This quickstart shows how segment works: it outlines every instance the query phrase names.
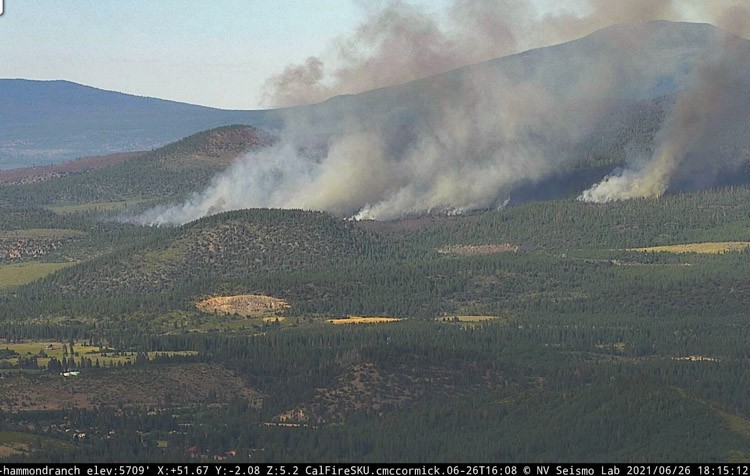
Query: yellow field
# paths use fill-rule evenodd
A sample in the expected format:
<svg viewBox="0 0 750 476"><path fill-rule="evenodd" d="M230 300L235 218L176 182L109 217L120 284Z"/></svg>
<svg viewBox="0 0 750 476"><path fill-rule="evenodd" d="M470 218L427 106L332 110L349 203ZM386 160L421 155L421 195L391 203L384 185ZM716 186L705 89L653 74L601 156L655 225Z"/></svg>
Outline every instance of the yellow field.
<svg viewBox="0 0 750 476"><path fill-rule="evenodd" d="M728 252L732 252L741 251L750 248L750 242L709 242L705 243L695 243L671 245L628 249L628 251L649 252L691 253L710 254L718 254Z"/></svg>
<svg viewBox="0 0 750 476"><path fill-rule="evenodd" d="M475 245L455 245L445 246L438 249L437 252L441 254L470 255L477 255L501 253L513 252L514 253L520 251L520 247L509 243L505 243L503 244Z"/></svg>
<svg viewBox="0 0 750 476"><path fill-rule="evenodd" d="M347 318L334 319L330 319L326 322L336 325L347 324L357 324L380 323L384 323L397 322L403 319L388 317L369 317L355 316L351 316Z"/></svg>
<svg viewBox="0 0 750 476"><path fill-rule="evenodd" d="M59 270L76 264L78 262L53 263L31 262L0 266L0 288L23 285L45 276Z"/></svg>

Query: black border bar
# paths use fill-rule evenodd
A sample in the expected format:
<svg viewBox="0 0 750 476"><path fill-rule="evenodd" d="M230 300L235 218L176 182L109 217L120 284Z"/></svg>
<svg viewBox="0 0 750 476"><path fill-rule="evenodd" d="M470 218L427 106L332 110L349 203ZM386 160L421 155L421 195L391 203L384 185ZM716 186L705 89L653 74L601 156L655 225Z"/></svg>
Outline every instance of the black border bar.
<svg viewBox="0 0 750 476"><path fill-rule="evenodd" d="M750 463L619 463L615 464L589 463L542 464L534 463L478 463L434 464L428 463L406 464L383 463L379 464L367 463L363 464L349 463L311 464L232 463L226 462L186 463L99 464L93 463L67 464L26 464L0 463L0 476L750 476Z"/></svg>

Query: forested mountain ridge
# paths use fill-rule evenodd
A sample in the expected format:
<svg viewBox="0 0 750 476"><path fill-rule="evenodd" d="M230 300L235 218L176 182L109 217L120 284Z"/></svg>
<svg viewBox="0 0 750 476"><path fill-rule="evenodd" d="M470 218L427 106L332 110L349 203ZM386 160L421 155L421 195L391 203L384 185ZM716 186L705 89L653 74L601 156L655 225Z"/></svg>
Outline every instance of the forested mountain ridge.
<svg viewBox="0 0 750 476"><path fill-rule="evenodd" d="M27 184L0 186L0 202L15 206L70 205L104 203L122 201L143 201L176 200L206 186L214 175L228 167L232 162L246 153L270 145L274 140L270 133L248 126L225 126L194 134L163 147L145 153L128 161L74 175L53 178L47 181Z"/></svg>
<svg viewBox="0 0 750 476"><path fill-rule="evenodd" d="M34 81L0 78L0 118L5 125L5 135L0 144L0 168L6 168L69 160L77 157L154 148L207 128L239 123L276 130L287 124L307 124L307 133L338 133L356 124L364 128L384 128L418 122L435 101L434 92L470 79L474 75L488 74L514 81L541 80L554 96L564 97L581 77L596 74L591 65L611 63L622 77L621 88L611 92L611 98L631 103L672 96L685 87L696 64L715 48L714 39L722 32L712 25L659 21L606 28L579 40L511 55L406 83L350 95L337 96L319 104L266 111L227 111L101 90L64 81ZM631 44L638 49L639 55L628 55L621 44Z"/></svg>
<svg viewBox="0 0 750 476"><path fill-rule="evenodd" d="M96 461L129 457L144 460L182 460L194 446L201 461L237 449L232 460L425 461L495 460L618 461L743 461L750 458L750 407L744 387L750 369L747 358L750 251L683 253L634 251L629 248L685 242L750 242L750 188L743 186L597 205L564 199L454 217L434 216L386 223L345 221L324 213L289 210L248 210L217 214L177 228L153 228L96 221L95 215L59 214L40 209L2 209L5 236L72 237L46 259L79 258L82 262L25 285L0 287L0 334L6 341L0 363L17 372L2 379L6 408L4 428L43 439L41 448L10 456L16 461L39 457ZM231 375L233 388L245 389L234 398L224 389L206 389L186 400L173 396L169 381L152 392L118 395L120 373L132 381L167 372L201 378L206 386L220 385L214 375ZM195 304L206 297L250 293L284 299L291 307L262 318L203 312ZM61 409L52 395L70 386L51 370L64 366L79 371L100 409ZM348 316L390 316L404 319L381 324L330 324L328 318ZM87 430L90 439L66 448L68 425ZM462 245L518 245L477 248L480 254L460 254ZM77 354L53 354L74 341ZM81 230L87 236L59 230Z"/></svg>
<svg viewBox="0 0 750 476"><path fill-rule="evenodd" d="M102 168L137 157L144 152L127 152L125 153L117 153L105 156L86 157L62 163L42 166L20 168L0 171L0 183L7 185L31 183L44 181L63 176L72 174L81 173L91 170Z"/></svg>

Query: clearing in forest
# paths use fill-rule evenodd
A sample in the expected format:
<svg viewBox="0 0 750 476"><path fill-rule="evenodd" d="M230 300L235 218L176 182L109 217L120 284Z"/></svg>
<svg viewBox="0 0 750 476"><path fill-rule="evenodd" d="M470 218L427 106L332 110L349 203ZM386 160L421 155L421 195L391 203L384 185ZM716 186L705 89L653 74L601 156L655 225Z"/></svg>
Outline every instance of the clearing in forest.
<svg viewBox="0 0 750 476"><path fill-rule="evenodd" d="M120 364L135 363L137 352L119 352L96 345L91 345L80 342L74 342L72 354L70 350L70 343L44 340L30 340L21 342L7 343L0 343L0 366L14 366L18 364L19 358L35 358L38 366L46 367L52 358L62 361L63 357L73 358L77 364L81 358L89 359L93 363L97 361L103 366L108 366ZM151 351L144 354L151 360L160 354L166 356L185 355L196 355L197 351Z"/></svg>
<svg viewBox="0 0 750 476"><path fill-rule="evenodd" d="M6 458L21 455L27 455L39 449L54 447L60 449L72 449L73 445L68 442L36 434L13 431L4 431L0 433L0 458Z"/></svg>
<svg viewBox="0 0 750 476"><path fill-rule="evenodd" d="M718 254L728 252L732 252L741 251L750 248L750 242L708 242L704 243L693 243L637 248L628 249L628 251L649 252L691 253L710 254Z"/></svg>
<svg viewBox="0 0 750 476"><path fill-rule="evenodd" d="M195 304L199 310L208 313L217 313L233 315L238 315L244 317L261 317L288 309L290 306L287 302L281 299L265 295L243 294L245 295L224 296L208 298Z"/></svg>
<svg viewBox="0 0 750 476"><path fill-rule="evenodd" d="M502 244L469 245L455 245L445 246L437 250L438 253L443 254L466 255L477 255L501 253L512 252L518 252L521 247L511 244L506 243Z"/></svg>
<svg viewBox="0 0 750 476"><path fill-rule="evenodd" d="M351 316L347 317L348 318L329 319L328 322L335 325L346 324L356 324L379 323L384 323L397 322L403 320L399 318L387 317L373 317Z"/></svg>
<svg viewBox="0 0 750 476"><path fill-rule="evenodd" d="M0 266L0 288L24 285L61 269L69 267L76 264L75 261L60 263L32 262L27 262Z"/></svg>
<svg viewBox="0 0 750 476"><path fill-rule="evenodd" d="M474 315L458 315L454 316L446 316L436 319L440 321L453 322L466 322L473 323L489 321L499 319L501 318L498 316Z"/></svg>

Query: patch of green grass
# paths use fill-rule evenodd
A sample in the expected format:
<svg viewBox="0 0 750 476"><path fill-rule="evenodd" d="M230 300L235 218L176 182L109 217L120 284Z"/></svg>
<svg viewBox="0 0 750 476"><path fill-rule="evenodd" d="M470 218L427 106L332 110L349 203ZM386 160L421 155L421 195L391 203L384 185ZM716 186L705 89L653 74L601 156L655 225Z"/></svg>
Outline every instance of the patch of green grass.
<svg viewBox="0 0 750 476"><path fill-rule="evenodd" d="M32 262L6 265L0 266L0 289L24 285L62 269L75 265L77 262L54 263Z"/></svg>
<svg viewBox="0 0 750 476"><path fill-rule="evenodd" d="M97 202L78 204L62 204L47 206L46 208L58 214L68 214L94 212L105 212L123 210L135 205L140 205L149 201L146 199L132 199L130 200L124 200L105 202Z"/></svg>
<svg viewBox="0 0 750 476"><path fill-rule="evenodd" d="M689 253L710 254L717 254L721 253L741 251L750 247L750 242L707 242L703 243L693 243L670 245L641 248L633 248L628 251L651 252Z"/></svg>
<svg viewBox="0 0 750 476"><path fill-rule="evenodd" d="M20 443L22 444L32 442L35 436L30 434L19 432L0 432L0 444L9 444Z"/></svg>
<svg viewBox="0 0 750 476"><path fill-rule="evenodd" d="M30 341L0 344L0 349L6 349L14 351L20 356L25 357L38 356L37 361L38 366L47 366L51 358L61 359L68 354L64 354L63 347L66 343L40 340L38 341ZM131 362L135 362L136 352L115 353L111 352L101 352L100 346L92 346L74 342L74 357L77 363L81 357L85 357L94 362L99 359L100 365L105 365ZM160 351L158 352L148 352L147 356L152 359L158 354L165 354L170 356L179 355L184 356L198 354L194 351ZM16 365L19 357L9 357L0 361L12 365Z"/></svg>
<svg viewBox="0 0 750 476"><path fill-rule="evenodd" d="M729 426L731 430L742 435L746 437L750 437L750 421L740 416L727 413L723 411L719 411L720 416L726 421Z"/></svg>
<svg viewBox="0 0 750 476"><path fill-rule="evenodd" d="M53 438L29 433L10 431L4 431L0 433L0 458L10 456L21 453L27 453L43 449L47 449L51 447L59 449L68 449L74 447L70 443Z"/></svg>

